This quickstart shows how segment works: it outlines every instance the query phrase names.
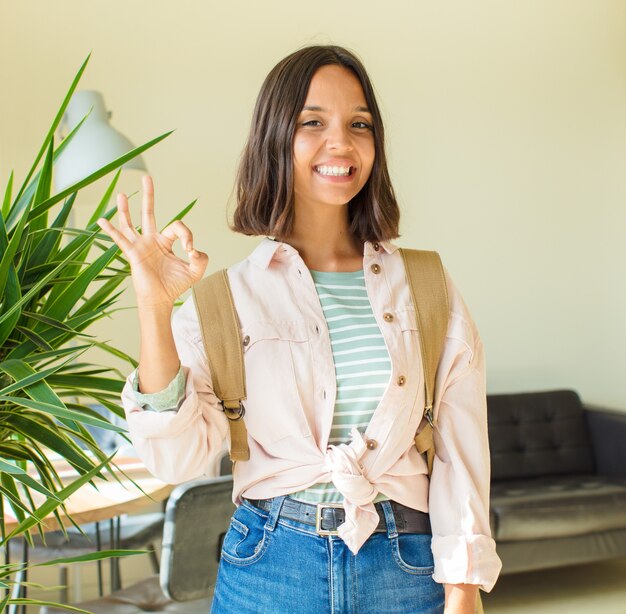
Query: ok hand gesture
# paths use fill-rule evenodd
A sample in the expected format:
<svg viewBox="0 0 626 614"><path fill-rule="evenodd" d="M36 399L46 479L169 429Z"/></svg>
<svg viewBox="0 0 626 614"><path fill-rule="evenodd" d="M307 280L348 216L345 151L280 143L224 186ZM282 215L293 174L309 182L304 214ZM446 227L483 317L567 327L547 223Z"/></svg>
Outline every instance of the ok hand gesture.
<svg viewBox="0 0 626 614"><path fill-rule="evenodd" d="M177 298L194 284L201 279L208 263L208 255L193 248L193 236L189 228L181 221L175 221L161 232L157 231L154 213L154 189L151 177L145 175L142 179L143 193L141 211L141 234L136 230L131 220L127 196L120 193L117 198L117 205L119 220L119 229L115 228L107 219L99 218L98 225L117 244L130 265L133 284L137 297L138 309L148 309L171 308ZM188 262L173 254L172 247L179 238L187 254Z"/></svg>

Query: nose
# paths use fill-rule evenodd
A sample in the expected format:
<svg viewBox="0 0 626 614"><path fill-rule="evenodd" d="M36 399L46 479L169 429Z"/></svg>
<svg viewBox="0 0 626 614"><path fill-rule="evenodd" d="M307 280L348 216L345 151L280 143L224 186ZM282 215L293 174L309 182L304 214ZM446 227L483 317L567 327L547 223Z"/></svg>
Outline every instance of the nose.
<svg viewBox="0 0 626 614"><path fill-rule="evenodd" d="M351 151L353 148L352 138L350 133L348 127L338 122L334 122L329 125L327 135L327 146L329 150Z"/></svg>

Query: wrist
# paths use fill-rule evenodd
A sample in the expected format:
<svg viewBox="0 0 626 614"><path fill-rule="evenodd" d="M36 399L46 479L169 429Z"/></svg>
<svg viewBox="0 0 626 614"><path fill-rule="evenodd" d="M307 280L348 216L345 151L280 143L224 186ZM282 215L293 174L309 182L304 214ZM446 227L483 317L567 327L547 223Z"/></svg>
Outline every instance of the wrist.
<svg viewBox="0 0 626 614"><path fill-rule="evenodd" d="M146 318L152 320L165 318L170 319L174 309L174 302L167 302L153 303L137 300L137 309L140 319Z"/></svg>
<svg viewBox="0 0 626 614"><path fill-rule="evenodd" d="M475 614L477 605L479 587L477 585L463 584L445 584L445 607L444 614Z"/></svg>

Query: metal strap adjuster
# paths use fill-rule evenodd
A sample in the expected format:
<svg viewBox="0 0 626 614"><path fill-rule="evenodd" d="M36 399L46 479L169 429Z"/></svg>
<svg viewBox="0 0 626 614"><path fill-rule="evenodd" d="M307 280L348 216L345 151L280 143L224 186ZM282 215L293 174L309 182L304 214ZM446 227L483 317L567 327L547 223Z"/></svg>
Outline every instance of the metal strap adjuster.
<svg viewBox="0 0 626 614"><path fill-rule="evenodd" d="M433 414L432 405L430 406L426 406L425 408L424 415L430 425L430 426L434 428L434 419Z"/></svg>
<svg viewBox="0 0 626 614"><path fill-rule="evenodd" d="M224 401L219 401L220 404L224 413L228 419L232 421L236 421L240 420L244 417L245 413L245 408L242 402L238 400L238 407L226 407Z"/></svg>
<svg viewBox="0 0 626 614"><path fill-rule="evenodd" d="M339 503L318 503L316 511L316 531L318 535L323 536L334 536L338 535L338 528L330 530L322 529L321 522L322 524L322 510L326 508L336 508L343 509L343 504Z"/></svg>

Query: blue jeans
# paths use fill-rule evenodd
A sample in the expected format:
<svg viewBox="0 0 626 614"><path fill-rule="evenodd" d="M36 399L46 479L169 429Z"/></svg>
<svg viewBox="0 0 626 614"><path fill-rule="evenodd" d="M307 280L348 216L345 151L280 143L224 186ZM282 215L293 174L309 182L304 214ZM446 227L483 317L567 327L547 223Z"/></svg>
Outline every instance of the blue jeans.
<svg viewBox="0 0 626 614"><path fill-rule="evenodd" d="M387 533L374 533L354 556L338 536L318 536L314 527L278 517L285 497L276 497L268 514L245 501L235 512L224 540L211 614L367 614L442 614L444 609L444 587L432 580L433 566L430 535L397 533L392 509L388 502L382 503L387 526Z"/></svg>

